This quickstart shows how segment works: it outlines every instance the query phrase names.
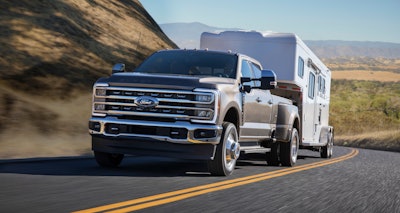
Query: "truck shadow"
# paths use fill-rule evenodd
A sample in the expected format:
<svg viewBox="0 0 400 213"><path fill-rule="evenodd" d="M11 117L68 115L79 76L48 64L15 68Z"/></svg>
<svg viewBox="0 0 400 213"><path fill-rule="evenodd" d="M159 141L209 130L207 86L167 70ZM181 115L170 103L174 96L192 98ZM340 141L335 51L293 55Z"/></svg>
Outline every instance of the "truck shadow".
<svg viewBox="0 0 400 213"><path fill-rule="evenodd" d="M118 168L105 168L98 166L93 157L79 157L57 158L23 159L25 160L0 160L0 173L22 174L39 175L74 176L117 176L140 177L163 177L186 176L211 176L208 172L207 163L203 161L185 160L156 157L129 156L125 158ZM237 163L237 170L249 169L245 167L255 167L268 168L266 163L264 154L250 154L240 157ZM312 155L298 155L299 160L315 159L320 158Z"/></svg>
<svg viewBox="0 0 400 213"><path fill-rule="evenodd" d="M52 158L9 161L0 161L0 173L26 174L37 175L77 176L124 176L147 177L162 177L185 176L188 172L194 174L204 174L207 170L207 166L205 162L174 159L155 157L141 157L133 156L131 157L126 157L118 168L105 168L98 166L94 158L90 157L80 158L70 158L66 159L62 158Z"/></svg>

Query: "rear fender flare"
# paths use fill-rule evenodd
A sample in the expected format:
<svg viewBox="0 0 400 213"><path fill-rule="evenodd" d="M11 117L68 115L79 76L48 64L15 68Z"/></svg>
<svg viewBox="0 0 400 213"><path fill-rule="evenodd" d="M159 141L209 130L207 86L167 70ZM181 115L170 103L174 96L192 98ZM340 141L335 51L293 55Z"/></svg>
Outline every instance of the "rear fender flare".
<svg viewBox="0 0 400 213"><path fill-rule="evenodd" d="M278 107L277 122L275 136L278 141L284 142L288 142L290 139L291 133L293 129L295 122L295 120L299 120L298 109L296 106L288 104L279 104ZM298 131L300 131L299 128Z"/></svg>

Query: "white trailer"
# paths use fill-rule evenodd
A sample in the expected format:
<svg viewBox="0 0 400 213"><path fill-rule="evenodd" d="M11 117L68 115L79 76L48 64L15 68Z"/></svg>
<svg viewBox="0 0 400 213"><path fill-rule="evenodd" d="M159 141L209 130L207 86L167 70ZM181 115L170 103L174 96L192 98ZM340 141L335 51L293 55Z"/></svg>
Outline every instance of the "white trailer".
<svg viewBox="0 0 400 213"><path fill-rule="evenodd" d="M205 49L223 51L230 51L244 54L253 57L261 63L264 69L268 69L272 70L277 74L278 84L277 89L270 91L274 94L291 99L298 107L301 121L299 133L300 135L300 147L304 148L321 150L321 157L328 158L332 156L333 142L333 127L329 125L329 110L331 78L331 72L309 48L305 44L299 37L291 33L264 33L253 31L224 31L226 32L214 33L205 32L201 34L200 48Z"/></svg>

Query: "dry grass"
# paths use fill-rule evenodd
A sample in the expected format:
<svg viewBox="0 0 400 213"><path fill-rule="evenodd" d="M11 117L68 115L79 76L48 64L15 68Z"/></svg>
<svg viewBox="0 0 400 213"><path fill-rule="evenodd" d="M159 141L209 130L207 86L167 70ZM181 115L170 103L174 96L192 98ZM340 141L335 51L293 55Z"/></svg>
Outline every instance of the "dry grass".
<svg viewBox="0 0 400 213"><path fill-rule="evenodd" d="M372 149L390 151L395 151L400 152L400 129L394 130L374 132L370 132L356 135L336 136L335 139L335 145L341 145L345 146L365 148Z"/></svg>
<svg viewBox="0 0 400 213"><path fill-rule="evenodd" d="M80 155L90 153L90 138L87 128L87 122L90 115L91 99L91 93L86 93L78 95L74 95L74 98L67 101L57 99L53 100L42 97L32 97L27 94L16 91L0 86L1 90L0 95L0 119L2 120L0 134L0 158L15 158L38 157Z"/></svg>
<svg viewBox="0 0 400 213"><path fill-rule="evenodd" d="M332 74L332 79L337 80L337 79L356 80L376 81L385 82L400 82L400 73L397 73L385 71L374 71L358 70L354 70L352 71L333 71Z"/></svg>

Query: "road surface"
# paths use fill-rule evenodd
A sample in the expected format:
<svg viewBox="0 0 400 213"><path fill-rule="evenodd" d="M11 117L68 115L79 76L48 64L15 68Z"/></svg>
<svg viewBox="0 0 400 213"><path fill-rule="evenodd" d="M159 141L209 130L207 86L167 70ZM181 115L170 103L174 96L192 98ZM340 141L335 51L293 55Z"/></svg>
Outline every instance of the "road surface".
<svg viewBox="0 0 400 213"><path fill-rule="evenodd" d="M237 168L230 177L211 177L206 171L206 164L201 162L149 157L126 157L119 169L107 169L98 167L93 158L57 158L18 160L0 160L0 212L129 212L134 211L143 212L265 212L377 212L400 213L400 153L335 147L333 159L329 160L319 158L319 153L301 149L298 162L295 167L268 167L260 155L253 155L239 161Z"/></svg>

